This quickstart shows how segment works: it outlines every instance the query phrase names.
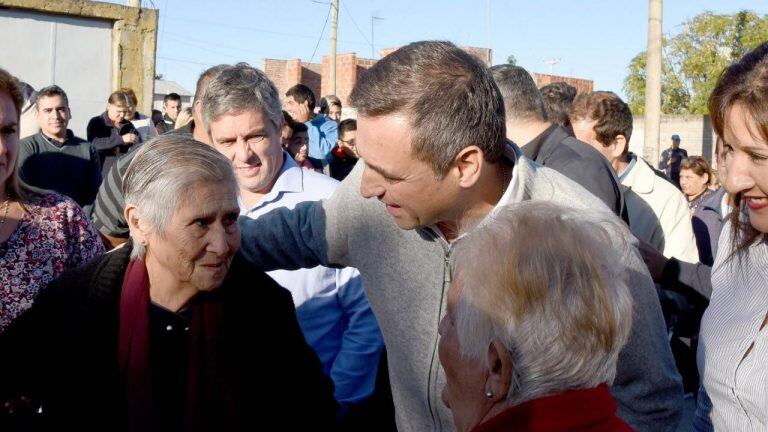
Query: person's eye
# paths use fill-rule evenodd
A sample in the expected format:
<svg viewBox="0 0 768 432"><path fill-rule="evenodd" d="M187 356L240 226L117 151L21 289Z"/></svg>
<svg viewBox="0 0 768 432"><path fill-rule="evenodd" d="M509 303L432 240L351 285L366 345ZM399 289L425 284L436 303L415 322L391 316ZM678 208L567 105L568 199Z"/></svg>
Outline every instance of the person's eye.
<svg viewBox="0 0 768 432"><path fill-rule="evenodd" d="M17 131L16 127L14 126L7 126L1 129L0 128L0 133L2 133L4 135L12 135L16 133Z"/></svg>
<svg viewBox="0 0 768 432"><path fill-rule="evenodd" d="M768 157L766 156L755 153L750 153L750 159L755 162L762 162L768 160Z"/></svg>
<svg viewBox="0 0 768 432"><path fill-rule="evenodd" d="M203 228L207 228L210 224L210 220L207 218L199 218L194 221L194 225L197 227Z"/></svg>
<svg viewBox="0 0 768 432"><path fill-rule="evenodd" d="M226 226L230 226L236 224L238 219L239 215L238 213L231 213L224 216L223 224Z"/></svg>
<svg viewBox="0 0 768 432"><path fill-rule="evenodd" d="M249 143L253 144L257 144L263 141L266 137L265 135L256 135L249 138Z"/></svg>

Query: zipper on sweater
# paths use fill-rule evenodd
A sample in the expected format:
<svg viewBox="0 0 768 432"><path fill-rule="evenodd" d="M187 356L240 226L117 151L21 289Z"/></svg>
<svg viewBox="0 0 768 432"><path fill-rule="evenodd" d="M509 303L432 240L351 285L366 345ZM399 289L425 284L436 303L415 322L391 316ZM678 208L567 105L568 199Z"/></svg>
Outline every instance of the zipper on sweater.
<svg viewBox="0 0 768 432"><path fill-rule="evenodd" d="M452 274L450 260L450 248L446 253L444 257L444 283L450 283L452 280Z"/></svg>

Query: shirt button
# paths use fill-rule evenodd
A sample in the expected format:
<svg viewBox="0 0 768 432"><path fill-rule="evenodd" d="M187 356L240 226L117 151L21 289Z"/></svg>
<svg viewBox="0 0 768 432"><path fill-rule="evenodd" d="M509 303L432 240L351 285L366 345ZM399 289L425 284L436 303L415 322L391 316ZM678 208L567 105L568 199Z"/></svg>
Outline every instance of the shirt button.
<svg viewBox="0 0 768 432"><path fill-rule="evenodd" d="M172 325L168 325L166 328L167 331L172 331L173 329Z"/></svg>

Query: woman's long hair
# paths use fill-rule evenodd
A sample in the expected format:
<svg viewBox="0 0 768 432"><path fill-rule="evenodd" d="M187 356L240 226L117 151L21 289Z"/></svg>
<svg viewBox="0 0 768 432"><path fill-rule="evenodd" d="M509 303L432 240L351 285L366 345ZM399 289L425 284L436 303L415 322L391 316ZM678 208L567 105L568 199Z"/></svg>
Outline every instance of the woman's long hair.
<svg viewBox="0 0 768 432"><path fill-rule="evenodd" d="M747 54L740 60L726 68L717 83L709 99L709 110L714 128L718 136L724 137L724 132L727 126L725 118L730 110L738 104L744 108L754 120L761 137L768 143L768 43L764 43ZM768 239L767 235L752 227L742 211L744 204L743 193L738 193L733 195L733 210L729 217L732 223L733 245L733 255L740 255L755 242Z"/></svg>

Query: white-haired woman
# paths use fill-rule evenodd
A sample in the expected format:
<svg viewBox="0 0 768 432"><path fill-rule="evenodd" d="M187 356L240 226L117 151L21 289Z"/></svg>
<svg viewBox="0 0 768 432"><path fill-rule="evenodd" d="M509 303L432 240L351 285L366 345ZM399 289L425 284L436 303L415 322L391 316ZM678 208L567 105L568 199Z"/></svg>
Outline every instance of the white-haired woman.
<svg viewBox="0 0 768 432"><path fill-rule="evenodd" d="M169 134L148 142L138 152L124 176L125 214L132 239L124 246L60 277L41 293L32 309L18 318L0 338L0 400L31 400L33 410L41 405L44 419L59 429L144 431L151 430L254 430L277 424L283 430L331 429L336 411L331 385L324 376L319 360L303 338L289 292L235 255L240 243L238 189L230 162L210 147L181 135Z"/></svg>
<svg viewBox="0 0 768 432"><path fill-rule="evenodd" d="M633 430L616 415L616 406L609 389L615 375L617 358L628 337L632 323L632 300L626 281L628 272L625 261L630 245L624 236L625 248L611 247L613 237L629 235L612 214L577 211L550 202L526 202L499 211L485 224L475 229L456 245L456 274L448 295L447 313L440 323L439 356L447 376L442 399L452 411L458 431L628 431Z"/></svg>

